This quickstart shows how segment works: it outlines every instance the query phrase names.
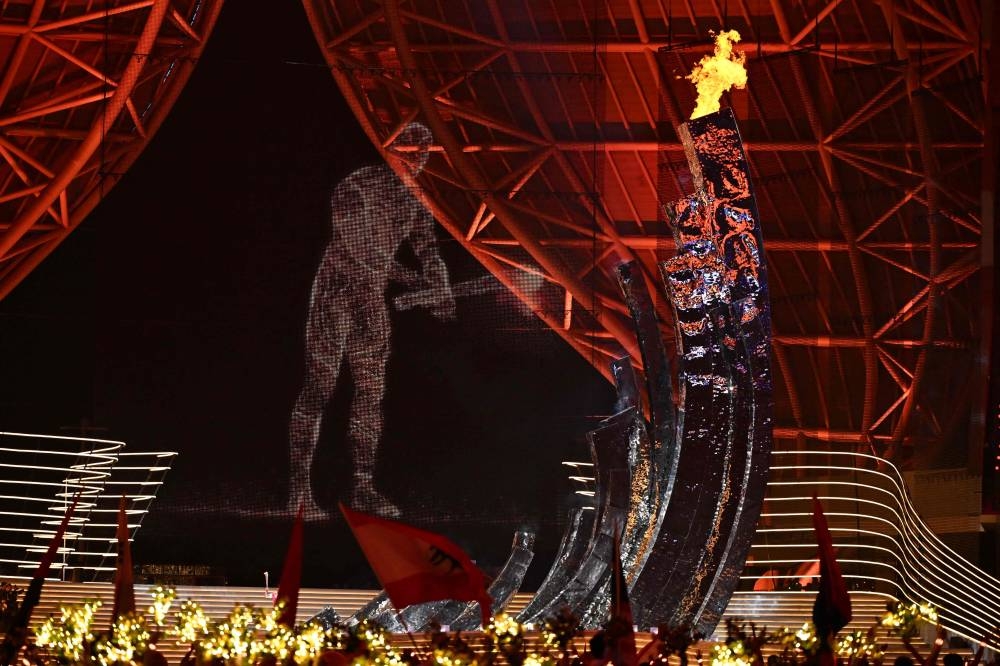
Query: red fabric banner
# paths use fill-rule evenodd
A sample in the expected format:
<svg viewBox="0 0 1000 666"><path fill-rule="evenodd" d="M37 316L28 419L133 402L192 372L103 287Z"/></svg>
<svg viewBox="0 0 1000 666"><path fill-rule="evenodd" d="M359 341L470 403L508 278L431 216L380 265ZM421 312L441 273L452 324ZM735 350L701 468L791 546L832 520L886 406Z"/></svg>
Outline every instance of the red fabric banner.
<svg viewBox="0 0 1000 666"><path fill-rule="evenodd" d="M611 660L617 666L636 666L638 662L637 651L633 624L634 620L629 598L627 582L625 578L621 562L620 541L620 534L616 531L613 550L613 570L611 604L611 620L607 633L611 643Z"/></svg>
<svg viewBox="0 0 1000 666"><path fill-rule="evenodd" d="M34 577L42 580L46 577L51 566L54 561L68 525L76 508L78 502L79 492L74 497L55 533L45 553L36 570Z"/></svg>
<svg viewBox="0 0 1000 666"><path fill-rule="evenodd" d="M114 583L114 602L112 612L112 622L122 615L136 611L134 592L132 562L130 547L130 535L126 509L127 501L124 495L120 499L117 528L117 559Z"/></svg>
<svg viewBox="0 0 1000 666"><path fill-rule="evenodd" d="M353 511L340 504L340 508L375 574L395 608L400 610L409 605L439 600L475 601L479 603L484 627L489 624L492 600L486 590L486 577L459 547L443 536L401 523Z"/></svg>
<svg viewBox="0 0 1000 666"><path fill-rule="evenodd" d="M27 635L27 630L33 610L39 602L45 579L58 552L58 548L63 539L65 532L77 505L79 493L73 496L72 504L68 508L35 572L16 614L0 644L0 664L14 663L15 658Z"/></svg>
<svg viewBox="0 0 1000 666"><path fill-rule="evenodd" d="M813 610L813 621L819 636L825 640L829 633L836 633L849 623L852 617L851 601L833 548L832 539L823 510L818 498L813 495L813 520L819 552L820 570L820 584Z"/></svg>
<svg viewBox="0 0 1000 666"><path fill-rule="evenodd" d="M285 606L277 622L293 628L296 619L297 605L301 583L303 551L303 508L300 504L293 526L279 584L278 594L275 598L275 604L284 601Z"/></svg>

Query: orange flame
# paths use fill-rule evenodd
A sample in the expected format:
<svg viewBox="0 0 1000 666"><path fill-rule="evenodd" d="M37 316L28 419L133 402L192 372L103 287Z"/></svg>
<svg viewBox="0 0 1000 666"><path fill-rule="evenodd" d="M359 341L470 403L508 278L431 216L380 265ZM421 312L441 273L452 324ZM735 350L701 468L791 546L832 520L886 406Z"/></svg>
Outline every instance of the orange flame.
<svg viewBox="0 0 1000 666"><path fill-rule="evenodd" d="M742 40L740 35L735 29L719 33L716 37L713 55L703 57L686 78L695 84L698 92L697 105L691 116L694 119L718 111L720 107L720 99L722 94L734 86L739 89L745 88L747 81L747 73L744 66L746 57L744 52L734 52L733 44Z"/></svg>

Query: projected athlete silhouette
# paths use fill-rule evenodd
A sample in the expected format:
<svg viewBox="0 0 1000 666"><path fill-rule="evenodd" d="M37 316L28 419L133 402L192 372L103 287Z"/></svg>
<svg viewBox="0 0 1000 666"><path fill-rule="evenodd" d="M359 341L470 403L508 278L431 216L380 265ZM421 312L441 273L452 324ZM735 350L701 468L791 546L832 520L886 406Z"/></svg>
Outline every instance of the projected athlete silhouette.
<svg viewBox="0 0 1000 666"><path fill-rule="evenodd" d="M291 414L289 433L291 471L288 509L294 513L301 502L307 516L322 517L327 514L316 502L311 489L311 474L325 408L335 389L342 363L346 357L355 384L347 429L353 458L353 484L349 503L355 509L397 518L400 510L376 488L374 476L383 424L382 406L387 361L390 353L390 313L385 294L390 281L437 295L429 307L435 317L445 321L454 318L455 302L445 265L438 254L432 216L411 192L414 177L424 168L433 138L428 128L418 123L408 124L389 148L389 159L401 161L403 178L385 164L361 168L336 185L331 200L332 235L314 279L306 329L306 377ZM399 262L399 250L408 244L421 268L415 271Z"/></svg>

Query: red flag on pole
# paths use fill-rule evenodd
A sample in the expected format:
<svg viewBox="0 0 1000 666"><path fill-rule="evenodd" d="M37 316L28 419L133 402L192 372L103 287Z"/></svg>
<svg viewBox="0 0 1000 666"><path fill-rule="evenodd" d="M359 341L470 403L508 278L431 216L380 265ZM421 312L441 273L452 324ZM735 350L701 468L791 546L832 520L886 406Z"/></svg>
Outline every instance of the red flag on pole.
<svg viewBox="0 0 1000 666"><path fill-rule="evenodd" d="M34 578L44 580L58 552L59 546L63 539L65 532L74 512L78 502L79 493L74 495L73 499L57 529L49 545L45 554L35 572Z"/></svg>
<svg viewBox="0 0 1000 666"><path fill-rule="evenodd" d="M393 605L398 611L412 604L441 600L476 601L480 605L483 627L490 622L492 600L486 590L486 578L461 549L445 537L401 523L353 511L340 504L340 508L375 574Z"/></svg>
<svg viewBox="0 0 1000 666"><path fill-rule="evenodd" d="M617 666L637 666L638 660L633 623L634 621L628 593L628 588L621 563L620 540L620 533L616 530L613 546L613 568L611 606L611 616L607 632L611 650L611 662Z"/></svg>
<svg viewBox="0 0 1000 666"><path fill-rule="evenodd" d="M132 564L130 546L130 536L126 509L127 503L126 497L122 495L119 506L117 528L117 563L114 581L114 602L112 612L112 622L122 615L136 610L134 595Z"/></svg>
<svg viewBox="0 0 1000 666"><path fill-rule="evenodd" d="M816 495L813 495L813 521L819 550L820 574L820 586L813 607L813 620L818 635L825 640L829 634L838 632L851 621L852 615L851 601L833 548L832 539L822 507Z"/></svg>
<svg viewBox="0 0 1000 666"><path fill-rule="evenodd" d="M279 623L289 627L293 627L296 619L297 605L301 581L303 550L303 506L300 504L292 530L276 597L275 604L284 601L285 606L278 619Z"/></svg>
<svg viewBox="0 0 1000 666"><path fill-rule="evenodd" d="M0 648L0 663L7 664L13 662L16 655L23 643L33 610L40 600L44 581L58 552L58 549L78 502L79 494L77 492L67 510L38 566L15 616L5 635Z"/></svg>

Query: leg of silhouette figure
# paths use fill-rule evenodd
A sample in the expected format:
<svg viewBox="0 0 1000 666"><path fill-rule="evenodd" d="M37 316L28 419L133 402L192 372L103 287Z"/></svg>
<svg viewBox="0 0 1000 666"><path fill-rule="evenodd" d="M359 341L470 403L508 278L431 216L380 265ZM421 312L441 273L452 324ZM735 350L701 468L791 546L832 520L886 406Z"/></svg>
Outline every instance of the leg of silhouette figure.
<svg viewBox="0 0 1000 666"><path fill-rule="evenodd" d="M311 473L318 443L324 410L335 390L351 320L345 298L321 304L315 302L307 323L306 346L306 379L293 408L289 423L290 466L288 511L295 513L302 504L306 518L321 519L329 516L316 502L311 489Z"/></svg>
<svg viewBox="0 0 1000 666"><path fill-rule="evenodd" d="M383 426L382 402L385 390L385 372L390 349L390 324L388 311L382 302L358 309L359 321L348 336L346 354L354 381L354 391L348 428L349 438L352 444L354 468L351 506L357 510L375 513L387 518L399 518L399 508L380 492L375 485L375 471Z"/></svg>

